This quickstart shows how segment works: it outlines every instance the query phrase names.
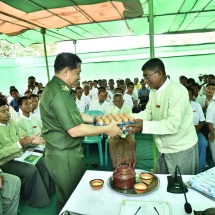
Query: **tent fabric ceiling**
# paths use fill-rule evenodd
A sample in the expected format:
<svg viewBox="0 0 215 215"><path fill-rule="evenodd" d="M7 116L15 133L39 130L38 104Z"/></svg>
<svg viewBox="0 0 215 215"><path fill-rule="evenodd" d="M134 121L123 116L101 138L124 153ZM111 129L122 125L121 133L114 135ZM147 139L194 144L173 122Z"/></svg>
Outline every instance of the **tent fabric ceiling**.
<svg viewBox="0 0 215 215"><path fill-rule="evenodd" d="M51 1L37 0L2 0L0 3L0 40L6 40L11 43L19 43L24 46L28 46L35 43L43 43L42 36L39 29L43 28L46 29L46 42L50 43L67 40L79 40L110 37L125 36L136 36L149 34L149 27L148 16L149 12L147 0L120 0L116 1L92 0L55 0ZM215 0L180 0L176 1L168 0L153 0L154 16L154 30L155 34L185 33L196 32L215 31Z"/></svg>

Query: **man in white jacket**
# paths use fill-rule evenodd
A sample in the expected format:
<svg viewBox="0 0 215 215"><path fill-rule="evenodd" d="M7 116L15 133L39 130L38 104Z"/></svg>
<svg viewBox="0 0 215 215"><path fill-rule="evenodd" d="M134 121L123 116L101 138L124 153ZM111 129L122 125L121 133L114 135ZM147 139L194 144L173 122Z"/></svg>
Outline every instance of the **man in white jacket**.
<svg viewBox="0 0 215 215"><path fill-rule="evenodd" d="M174 173L177 164L181 170L181 174L187 174L192 175L198 173L198 147L197 143L198 141L196 132L193 123L193 114L191 106L189 102L188 94L186 88L180 84L169 80L166 76L165 67L163 63L160 59L154 58L145 63L142 68L144 81L148 84L151 90L150 91L149 101L145 110L137 114L132 115L137 119L137 125L130 125L131 129L130 133L134 133L140 131L144 134L154 134L155 142L159 151L158 162L158 172L162 174Z"/></svg>

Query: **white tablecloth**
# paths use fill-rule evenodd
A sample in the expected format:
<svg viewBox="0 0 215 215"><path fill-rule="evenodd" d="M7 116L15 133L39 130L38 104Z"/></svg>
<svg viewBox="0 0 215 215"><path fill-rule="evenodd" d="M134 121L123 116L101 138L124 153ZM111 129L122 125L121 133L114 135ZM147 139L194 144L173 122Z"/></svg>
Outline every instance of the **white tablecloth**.
<svg viewBox="0 0 215 215"><path fill-rule="evenodd" d="M68 201L62 210L61 213L66 210L86 215L119 215L121 207L122 200L130 200L161 201L165 201L169 203L171 209L172 215L186 215L186 212L184 210L185 199L183 194L173 194L167 192L167 175L156 175L160 180L160 185L157 190L147 195L143 196L135 197L125 196L116 192L110 188L107 184L108 179L112 174L112 172L102 171L95 171L87 170L82 179ZM191 205L193 210L204 210L211 207L215 207L215 201L212 200L202 195L196 191L189 188L189 192L186 193L188 201ZM93 179L103 179L105 183L102 189L98 190L92 190L88 182ZM188 180L191 176L183 176L184 182Z"/></svg>

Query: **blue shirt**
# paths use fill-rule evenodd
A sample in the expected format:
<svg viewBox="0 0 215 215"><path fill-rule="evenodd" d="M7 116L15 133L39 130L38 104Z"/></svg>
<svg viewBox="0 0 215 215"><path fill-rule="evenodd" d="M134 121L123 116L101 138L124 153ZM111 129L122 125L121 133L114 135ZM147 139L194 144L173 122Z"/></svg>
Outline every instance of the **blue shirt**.
<svg viewBox="0 0 215 215"><path fill-rule="evenodd" d="M12 106L16 112L19 112L19 107L18 102L14 99L10 102L10 106Z"/></svg>
<svg viewBox="0 0 215 215"><path fill-rule="evenodd" d="M148 96L140 99L140 104L143 103L144 103L148 102L149 98L149 94L150 90L148 88L144 89L140 88L138 91L138 98L142 97L144 93L145 94Z"/></svg>

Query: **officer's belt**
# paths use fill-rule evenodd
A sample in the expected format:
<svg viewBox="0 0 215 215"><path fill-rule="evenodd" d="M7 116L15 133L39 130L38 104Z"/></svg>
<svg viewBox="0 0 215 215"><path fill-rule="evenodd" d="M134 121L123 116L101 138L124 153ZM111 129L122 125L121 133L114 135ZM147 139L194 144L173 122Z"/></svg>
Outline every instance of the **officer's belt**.
<svg viewBox="0 0 215 215"><path fill-rule="evenodd" d="M78 145L66 148L62 149L58 148L53 146L47 142L46 143L45 149L46 148L50 150L59 150L60 151L65 150L69 150L74 149L80 147L80 145Z"/></svg>

